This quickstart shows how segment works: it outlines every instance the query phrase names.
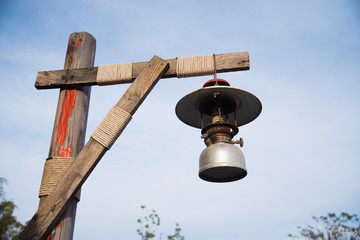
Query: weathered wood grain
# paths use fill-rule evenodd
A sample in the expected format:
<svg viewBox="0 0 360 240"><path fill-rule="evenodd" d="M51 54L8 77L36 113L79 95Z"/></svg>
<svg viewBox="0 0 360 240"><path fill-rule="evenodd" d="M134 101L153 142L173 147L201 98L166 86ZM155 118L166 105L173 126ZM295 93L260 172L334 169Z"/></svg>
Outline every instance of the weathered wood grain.
<svg viewBox="0 0 360 240"><path fill-rule="evenodd" d="M54 125L50 145L48 159L55 157L76 157L84 146L91 88L90 86L86 86L73 89L60 89L57 110L55 116ZM88 33L84 32L72 33L69 38L64 67L65 71L70 71L70 69L75 69L89 67L93 67L95 54L96 42L95 38ZM69 202L69 206L61 218L59 223L51 234L51 239L56 240L71 240L73 236L77 202L80 200L77 198L72 198ZM47 196L40 196L39 209L47 197ZM61 81L66 82L63 79Z"/></svg>
<svg viewBox="0 0 360 240"><path fill-rule="evenodd" d="M144 66L144 69L151 67L152 71L144 71L144 70L140 73L136 79L130 86L124 94L122 98L117 102L116 106L133 115L138 108L146 97L147 95L153 88L160 78L169 68L168 62L158 57L154 56L151 61ZM138 79L145 79L139 82ZM153 80L156 79L156 81Z"/></svg>
<svg viewBox="0 0 360 240"><path fill-rule="evenodd" d="M56 224L64 210L69 204L71 200L90 174L107 150L106 148L92 138L90 138L73 163L52 192L45 200L33 217L29 222L19 237L20 240L39 239L44 240L51 230ZM138 76L118 102L116 105L129 113L133 115L140 105L144 100L161 77L167 70L169 66L167 61L154 56L150 62L145 65L143 70Z"/></svg>
<svg viewBox="0 0 360 240"><path fill-rule="evenodd" d="M94 67L92 68L88 68L69 70L64 70L46 71L38 72L37 78L34 86L38 89L44 89L64 87L68 88L82 86L97 85L96 78L98 67ZM215 55L216 66L216 70L218 73L225 72L240 71L245 70L249 70L250 66L249 60L249 56L248 52L238 52L234 53L220 54ZM176 72L176 67L177 59L168 59L167 61L170 65L169 69L162 78L168 78L177 77ZM148 62L137 62L133 64L133 70L132 75L134 80L137 77L143 68ZM119 84L133 82L129 80L124 81L120 81L112 83L114 84Z"/></svg>

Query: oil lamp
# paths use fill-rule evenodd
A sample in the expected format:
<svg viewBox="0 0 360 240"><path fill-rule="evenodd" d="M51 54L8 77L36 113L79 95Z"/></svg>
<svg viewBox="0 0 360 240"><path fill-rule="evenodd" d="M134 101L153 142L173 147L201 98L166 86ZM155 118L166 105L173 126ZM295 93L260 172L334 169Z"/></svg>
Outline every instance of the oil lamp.
<svg viewBox="0 0 360 240"><path fill-rule="evenodd" d="M206 82L203 87L183 97L176 105L176 115L184 123L196 128L200 128L206 147L201 153L199 161L199 177L205 181L216 182L229 182L238 180L244 178L247 174L244 155L240 149L233 144L243 145L243 139L235 141L232 139L239 131L238 127L246 124L257 118L262 109L261 103L257 97L250 93L238 88L231 87L229 83L223 79L216 78Z"/></svg>

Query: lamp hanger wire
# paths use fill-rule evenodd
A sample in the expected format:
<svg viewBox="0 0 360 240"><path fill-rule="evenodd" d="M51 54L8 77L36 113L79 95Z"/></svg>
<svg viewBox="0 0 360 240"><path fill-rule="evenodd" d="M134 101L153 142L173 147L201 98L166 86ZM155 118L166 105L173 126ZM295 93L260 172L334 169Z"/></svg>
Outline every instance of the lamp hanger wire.
<svg viewBox="0 0 360 240"><path fill-rule="evenodd" d="M216 65L216 61L215 54L213 54L214 69L214 73L215 85L217 86L218 85L217 78Z"/></svg>

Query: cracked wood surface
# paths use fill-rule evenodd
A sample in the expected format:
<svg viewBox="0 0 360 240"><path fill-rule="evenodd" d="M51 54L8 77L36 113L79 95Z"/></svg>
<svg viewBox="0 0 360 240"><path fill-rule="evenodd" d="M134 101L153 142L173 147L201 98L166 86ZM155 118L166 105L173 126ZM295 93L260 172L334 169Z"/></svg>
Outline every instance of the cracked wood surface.
<svg viewBox="0 0 360 240"><path fill-rule="evenodd" d="M38 89L63 88L72 88L82 86L98 85L96 79L98 67L90 67L88 68L70 69L66 70L44 71L38 72L37 78L34 86ZM215 54L216 68L217 73L249 70L250 67L249 56L248 52L234 52L236 53L219 54ZM132 80L118 81L110 84L120 84L132 82L139 74L143 68L149 62L134 62L133 65L132 76ZM177 58L165 60L170 64L169 70L161 78L170 78L177 77L176 70Z"/></svg>

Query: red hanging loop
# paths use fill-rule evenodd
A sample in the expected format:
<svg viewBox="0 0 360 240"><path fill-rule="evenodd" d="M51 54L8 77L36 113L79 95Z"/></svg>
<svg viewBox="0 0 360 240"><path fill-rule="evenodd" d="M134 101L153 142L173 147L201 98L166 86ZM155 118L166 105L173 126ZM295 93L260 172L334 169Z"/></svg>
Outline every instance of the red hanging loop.
<svg viewBox="0 0 360 240"><path fill-rule="evenodd" d="M222 86L230 86L230 85L226 80L217 78L216 79L212 79L206 82L203 86L204 87L217 86L215 85Z"/></svg>

